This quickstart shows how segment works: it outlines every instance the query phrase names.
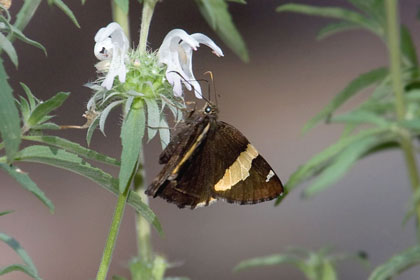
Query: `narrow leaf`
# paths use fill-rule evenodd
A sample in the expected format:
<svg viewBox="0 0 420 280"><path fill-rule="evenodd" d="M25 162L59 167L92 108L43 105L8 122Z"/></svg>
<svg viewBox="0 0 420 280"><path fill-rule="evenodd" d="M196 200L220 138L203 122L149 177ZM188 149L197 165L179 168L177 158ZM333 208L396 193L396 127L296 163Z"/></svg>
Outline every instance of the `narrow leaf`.
<svg viewBox="0 0 420 280"><path fill-rule="evenodd" d="M402 25L401 28L401 50L404 56L404 57L409 63L411 67L418 67L418 59L416 51L416 47L412 40L412 37L409 30L406 26Z"/></svg>
<svg viewBox="0 0 420 280"><path fill-rule="evenodd" d="M333 113L336 109L353 96L361 90L385 78L387 74L387 68L379 68L363 74L358 77L352 81L349 85L336 95L328 105L312 119L304 126L303 131L305 132L316 125L320 121L326 118Z"/></svg>
<svg viewBox="0 0 420 280"><path fill-rule="evenodd" d="M334 122L352 124L365 124L363 123L374 124L380 126L384 126L392 124L387 120L378 115L368 111L360 110L354 110L354 111L336 116L332 117L329 122Z"/></svg>
<svg viewBox="0 0 420 280"><path fill-rule="evenodd" d="M39 104L36 107L32 113L28 120L28 125L32 126L37 124L47 115L52 111L61 106L63 102L67 99L70 93L66 92L59 92L54 96L46 101Z"/></svg>
<svg viewBox="0 0 420 280"><path fill-rule="evenodd" d="M0 133L5 145L6 153L8 161L11 162L15 154L18 150L21 139L20 140L21 135L20 120L18 111L15 105L15 101L12 94L12 90L7 81L8 77L3 66L3 62L0 58L0 126Z"/></svg>
<svg viewBox="0 0 420 280"><path fill-rule="evenodd" d="M113 165L117 166L121 165L119 161L113 158L82 146L77 143L69 141L69 140L61 138L57 136L24 136L23 139L25 140L38 142L42 143L63 149L78 155L81 157Z"/></svg>
<svg viewBox="0 0 420 280"><path fill-rule="evenodd" d="M50 0L50 2L51 2L64 12L79 29L80 27L80 26L75 16L68 6L61 0Z"/></svg>
<svg viewBox="0 0 420 280"><path fill-rule="evenodd" d="M397 275L415 265L420 264L420 246L415 246L399 254L394 256L387 261L383 264L377 267L371 274L367 280L386 280L391 278Z"/></svg>
<svg viewBox="0 0 420 280"><path fill-rule="evenodd" d="M24 91L27 96L29 103L31 111L32 110L34 109L36 105L39 101L32 93L28 86L25 84L21 82L20 84Z"/></svg>
<svg viewBox="0 0 420 280"><path fill-rule="evenodd" d="M2 216L15 212L13 210L9 210L9 211L0 212L0 216Z"/></svg>
<svg viewBox="0 0 420 280"><path fill-rule="evenodd" d="M6 52L13 64L17 67L18 65L18 59L16 51L9 39L1 33L0 34L0 49L2 49Z"/></svg>
<svg viewBox="0 0 420 280"><path fill-rule="evenodd" d="M380 137L372 136L358 141L347 147L344 151L339 154L335 160L327 166L320 175L318 175L314 183L308 186L304 192L304 197L310 197L315 195L324 190L342 177L352 167L355 162L367 152L374 147L383 143L383 141L388 141L387 137Z"/></svg>
<svg viewBox="0 0 420 280"><path fill-rule="evenodd" d="M95 118L90 125L87 131L86 138L86 140L89 147L91 140L91 139L95 130L99 124L99 115L95 117Z"/></svg>
<svg viewBox="0 0 420 280"><path fill-rule="evenodd" d="M25 189L29 191L35 195L38 199L48 207L51 213L55 212L54 211L54 206L52 202L48 199L44 193L31 179L28 175L19 169L15 167L2 163L0 163L0 168L4 170L12 177Z"/></svg>
<svg viewBox="0 0 420 280"><path fill-rule="evenodd" d="M118 181L109 174L97 168L93 167L83 159L76 155L60 149L44 146L33 145L21 150L18 155L16 160L27 162L32 162L41 163L68 170L80 175L84 176L97 183L109 191L117 195L119 194ZM158 232L162 234L162 228L156 216L153 212L141 199L136 193L130 191L129 193L127 202L131 205L149 222L155 227Z"/></svg>
<svg viewBox="0 0 420 280"><path fill-rule="evenodd" d="M121 165L119 175L119 190L122 194L128 186L129 181L131 177L136 166L140 151L141 151L142 141L144 135L145 125L145 117L144 108L137 108L133 105L124 121L122 126L121 133L122 144Z"/></svg>
<svg viewBox="0 0 420 280"><path fill-rule="evenodd" d="M115 101L110 104L101 112L99 122L99 127L101 132L105 135L104 130L105 123L108 116L111 110L115 107L123 103L124 101L122 100L118 100L120 101Z"/></svg>
<svg viewBox="0 0 420 280"><path fill-rule="evenodd" d="M160 122L159 129L160 143L161 141L162 150L164 150L170 141L170 129L165 119L164 120L163 116Z"/></svg>
<svg viewBox="0 0 420 280"><path fill-rule="evenodd" d="M327 25L318 32L317 39L321 40L338 33L340 32L358 29L362 27L361 26L352 22L342 21L344 22L332 23Z"/></svg>
<svg viewBox="0 0 420 280"><path fill-rule="evenodd" d="M247 260L240 262L236 267L235 265L234 271L237 271L250 268L264 266L270 266L282 264L296 264L302 261L297 258L297 257L291 255L279 254L275 254L277 255L273 255L264 257L260 257Z"/></svg>
<svg viewBox="0 0 420 280"><path fill-rule="evenodd" d="M25 265L17 264L12 264L14 265L10 265L3 268L0 268L0 276L11 272L18 271L22 272L33 278L38 280L42 280L37 274L32 271L32 269Z"/></svg>
<svg viewBox="0 0 420 280"><path fill-rule="evenodd" d="M231 16L228 10L228 6L224 0L196 0L199 10L207 22L210 26L218 35L223 41L227 45L232 49L234 53L240 57L244 62L249 62L249 57L248 52L245 44L239 32L234 24Z"/></svg>
<svg viewBox="0 0 420 280"><path fill-rule="evenodd" d="M46 56L47 54L47 52L44 46L38 42L31 39L27 37L23 34L21 30L12 25L9 25L9 27L12 33L12 35L23 42L38 48L42 50L43 51Z"/></svg>
<svg viewBox="0 0 420 280"><path fill-rule="evenodd" d="M276 8L276 12L292 12L304 14L308 15L339 19L351 22L359 25L375 33L379 34L381 33L378 26L361 14L347 9L336 7L317 7L308 5L298 4L285 4Z"/></svg>
<svg viewBox="0 0 420 280"><path fill-rule="evenodd" d="M5 234L0 232L0 240L4 242L16 252L20 257L32 273L36 278L37 279L41 279L38 277L38 272L35 266L32 261L32 260L26 252L17 241L13 238Z"/></svg>
<svg viewBox="0 0 420 280"><path fill-rule="evenodd" d="M160 111L157 103L156 100L152 99L147 99L147 98L143 100L145 100L147 107L147 122L148 130L147 128L148 134L148 141L152 140L153 138L156 134L160 125Z"/></svg>

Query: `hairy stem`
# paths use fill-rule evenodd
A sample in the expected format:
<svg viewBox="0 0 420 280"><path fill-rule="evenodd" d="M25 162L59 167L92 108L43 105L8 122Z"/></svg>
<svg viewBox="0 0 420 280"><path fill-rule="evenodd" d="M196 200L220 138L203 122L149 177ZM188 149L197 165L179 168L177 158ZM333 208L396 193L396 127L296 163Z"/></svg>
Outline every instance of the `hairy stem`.
<svg viewBox="0 0 420 280"><path fill-rule="evenodd" d="M144 53L146 52L148 33L149 33L150 25L157 0L144 0L143 3L142 17L141 21L140 34L138 49L140 53Z"/></svg>
<svg viewBox="0 0 420 280"><path fill-rule="evenodd" d="M390 70L392 81L393 89L396 99L395 103L397 116L398 120L403 120L406 113L401 68L400 37L399 31L400 27L398 17L398 0L386 0L385 4L387 16L387 34L389 54L390 64ZM401 136L401 146L403 150L413 192L416 193L420 188L420 177L418 171L416 159L410 135L408 133ZM415 208L417 223L417 237L420 242L420 203Z"/></svg>
<svg viewBox="0 0 420 280"><path fill-rule="evenodd" d="M119 194L118 199L113 218L111 226L108 237L103 254L100 266L97 275L96 280L105 280L108 272L116 239L118 235L119 229L123 215L127 199L129 188L126 188L125 192Z"/></svg>
<svg viewBox="0 0 420 280"><path fill-rule="evenodd" d="M138 257L147 262L151 261L153 256L152 252L151 237L151 227L148 221L141 215L138 212L136 215L136 227L137 237ZM135 175L134 184L135 190L145 204L148 204L148 196L144 193L145 189L145 177L144 162L143 153L140 154L139 161L139 166L137 171Z"/></svg>

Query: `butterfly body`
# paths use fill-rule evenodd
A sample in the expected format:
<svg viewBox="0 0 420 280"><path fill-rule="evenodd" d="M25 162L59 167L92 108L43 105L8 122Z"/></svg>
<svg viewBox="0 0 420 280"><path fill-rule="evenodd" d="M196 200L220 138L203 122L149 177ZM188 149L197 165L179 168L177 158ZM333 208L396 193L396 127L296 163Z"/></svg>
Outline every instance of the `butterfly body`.
<svg viewBox="0 0 420 280"><path fill-rule="evenodd" d="M185 121L185 127L174 137L160 156L159 163L165 165L159 174L145 192L154 197L159 196L181 208L188 206L192 208L199 206L205 206L216 200L221 199L231 203L252 204L276 198L283 193L283 187L281 182L270 166L239 130L224 122L217 120L217 107L208 103L203 110L191 111Z"/></svg>

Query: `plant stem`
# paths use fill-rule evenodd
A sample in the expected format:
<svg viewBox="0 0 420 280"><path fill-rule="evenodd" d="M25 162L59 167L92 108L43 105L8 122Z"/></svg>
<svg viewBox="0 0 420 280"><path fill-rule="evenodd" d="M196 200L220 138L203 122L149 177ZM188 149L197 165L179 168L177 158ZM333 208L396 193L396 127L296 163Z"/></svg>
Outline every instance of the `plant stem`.
<svg viewBox="0 0 420 280"><path fill-rule="evenodd" d="M116 22L121 26L124 31L124 32L130 42L130 34L129 17L128 13L126 13L116 4L114 0L111 0L112 11L113 19Z"/></svg>
<svg viewBox="0 0 420 280"><path fill-rule="evenodd" d="M150 25L157 0L144 0L143 3L142 17L141 21L140 34L138 49L141 55L142 54L146 52L148 33L149 33Z"/></svg>
<svg viewBox="0 0 420 280"><path fill-rule="evenodd" d="M151 234L151 227L148 221L141 215L138 212L136 215L136 226L137 238L138 256L143 260L147 262L151 262L153 255L152 256ZM145 204L148 204L148 196L144 193L145 187L144 183L146 179L145 180L144 159L142 152L139 158L139 164L138 169L135 175L134 184L134 188L137 193Z"/></svg>
<svg viewBox="0 0 420 280"><path fill-rule="evenodd" d="M401 71L400 35L399 32L400 27L398 17L398 0L386 0L385 2L387 17L387 34L390 62L390 67L393 89L395 94L396 100L395 104L396 108L397 117L399 121L404 120L406 112L405 109L405 105L403 85ZM400 143L403 150L412 188L414 194L420 190L420 177L418 171L416 159L410 135L407 132L406 134L402 134ZM417 237L420 242L420 203L415 208L417 223Z"/></svg>
<svg viewBox="0 0 420 280"><path fill-rule="evenodd" d="M108 237L103 254L100 266L97 275L96 280L105 280L108 272L116 239L118 234L120 225L123 215L127 199L129 188L126 188L125 192L119 194L118 199L113 218L111 226Z"/></svg>

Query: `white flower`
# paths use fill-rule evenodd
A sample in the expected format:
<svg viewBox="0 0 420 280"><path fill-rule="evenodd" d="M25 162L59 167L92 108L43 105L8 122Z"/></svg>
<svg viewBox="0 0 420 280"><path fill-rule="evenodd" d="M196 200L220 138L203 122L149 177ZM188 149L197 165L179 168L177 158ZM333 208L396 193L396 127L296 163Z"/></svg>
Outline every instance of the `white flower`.
<svg viewBox="0 0 420 280"><path fill-rule="evenodd" d="M218 56L223 56L223 52L210 38L203 34L197 33L189 35L184 30L178 29L174 29L167 34L160 47L158 53L158 58L159 62L167 65L166 76L167 80L173 87L174 96L182 96L182 83L189 90L194 89L197 98L202 98L201 89L200 85L195 78L192 71L192 51L197 49L201 43L202 44L206 45L212 49L214 54Z"/></svg>
<svg viewBox="0 0 420 280"><path fill-rule="evenodd" d="M94 49L95 56L101 61L96 66L98 70L102 72L108 72L104 80L101 85L102 86L109 90L113 87L114 77L118 76L121 83L125 82L127 70L125 62L129 46L128 40L123 30L119 24L114 21L107 26L99 30L96 34L94 39L96 43Z"/></svg>

